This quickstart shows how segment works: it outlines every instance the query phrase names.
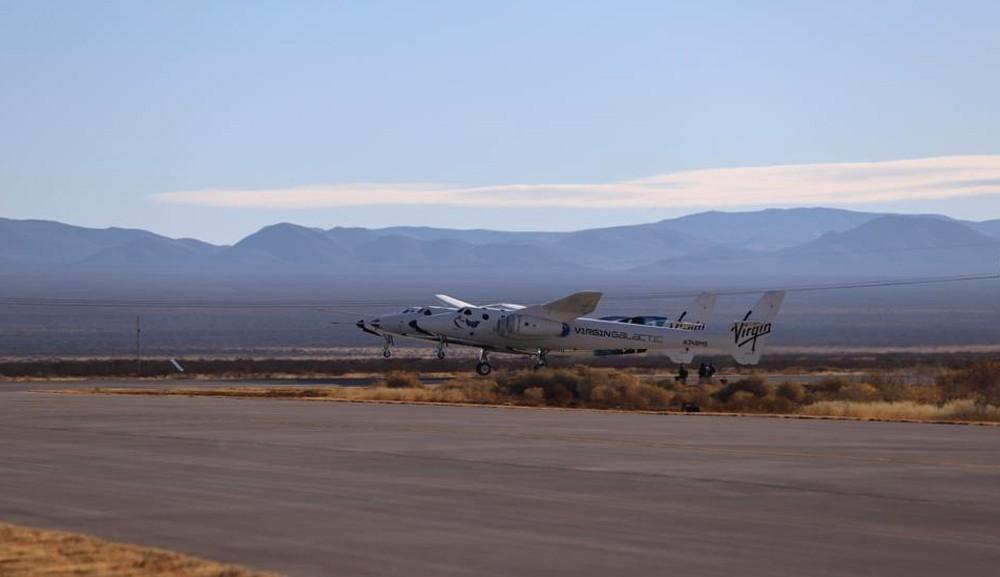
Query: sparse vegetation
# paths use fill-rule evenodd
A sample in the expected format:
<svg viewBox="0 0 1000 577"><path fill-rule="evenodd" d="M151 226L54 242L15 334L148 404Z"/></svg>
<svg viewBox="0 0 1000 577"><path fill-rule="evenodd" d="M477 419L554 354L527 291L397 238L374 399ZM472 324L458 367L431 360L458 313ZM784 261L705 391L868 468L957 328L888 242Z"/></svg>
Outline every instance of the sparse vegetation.
<svg viewBox="0 0 1000 577"><path fill-rule="evenodd" d="M274 574L257 572L231 565L217 563L159 549L115 543L80 534L30 528L0 523L0 575L7 577L35 577L65 575L91 575L128 577L278 577Z"/></svg>
<svg viewBox="0 0 1000 577"><path fill-rule="evenodd" d="M325 358L179 358L186 372L181 375L165 357L143 359L142 376L156 378L172 377L197 378L270 378L323 377L355 373L382 374L394 371L411 371L421 373L467 371L471 358L456 356L442 360L401 355L387 360L371 351L361 351L349 357ZM966 352L957 353L908 352L904 353L767 354L754 372L786 372L820 374L832 371L860 371L869 373L869 383L882 390L879 380L887 373L901 369L918 369L932 372L958 370L978 361L993 362L994 353ZM0 379L107 378L137 376L135 358L76 358L22 359L12 358L0 360ZM665 359L658 355L627 355L616 357L555 357L550 360L554 368L572 368L581 364L595 368L613 368L621 370L656 370L664 368ZM522 360L515 358L498 358L494 365L499 369L514 369L525 366ZM724 372L733 369L732 359L725 357L705 357ZM674 388L671 380L663 379L658 384L668 389Z"/></svg>
<svg viewBox="0 0 1000 577"><path fill-rule="evenodd" d="M391 371L385 375L385 386L391 388L421 388L423 384L417 375L411 372L397 371Z"/></svg>
<svg viewBox="0 0 1000 577"><path fill-rule="evenodd" d="M989 405L994 406L1000 405L1000 361L990 360L980 360L966 366L946 372L938 377L937 384L941 391L942 397L946 400L950 400L971 398L979 405L985 406Z"/></svg>
<svg viewBox="0 0 1000 577"><path fill-rule="evenodd" d="M772 386L761 376L751 375L733 380L686 385L656 374L579 365L541 370L499 370L494 379L464 376L429 385L424 384L415 372L393 371L385 374L374 387L236 387L230 388L94 389L100 393L215 396L258 398L289 398L367 401L457 403L655 411L776 414L861 418L948 421L996 421L1000 412L1000 363L980 360L968 366L941 371L934 384L905 384L897 375L880 373L827 377L805 384L788 380Z"/></svg>
<svg viewBox="0 0 1000 577"><path fill-rule="evenodd" d="M804 402L806 398L806 390L800 383L794 382L784 382L777 386L775 390L775 394L776 398L783 399L793 404L800 404Z"/></svg>
<svg viewBox="0 0 1000 577"><path fill-rule="evenodd" d="M967 399L948 402L942 405L919 403L911 401L885 402L823 401L801 407L800 412L805 415L843 417L872 420L960 421L1000 421L1000 407L979 405Z"/></svg>

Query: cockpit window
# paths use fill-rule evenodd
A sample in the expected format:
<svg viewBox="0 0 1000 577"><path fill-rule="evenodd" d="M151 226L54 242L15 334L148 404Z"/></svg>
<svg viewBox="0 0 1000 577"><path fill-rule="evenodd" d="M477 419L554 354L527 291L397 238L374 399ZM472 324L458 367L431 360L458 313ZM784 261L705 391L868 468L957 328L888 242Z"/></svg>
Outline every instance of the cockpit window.
<svg viewBox="0 0 1000 577"><path fill-rule="evenodd" d="M427 316L431 315L432 313L430 309L425 309L423 312L424 315Z"/></svg>
<svg viewBox="0 0 1000 577"><path fill-rule="evenodd" d="M472 314L470 309L465 309L463 312L464 315L470 315Z"/></svg>

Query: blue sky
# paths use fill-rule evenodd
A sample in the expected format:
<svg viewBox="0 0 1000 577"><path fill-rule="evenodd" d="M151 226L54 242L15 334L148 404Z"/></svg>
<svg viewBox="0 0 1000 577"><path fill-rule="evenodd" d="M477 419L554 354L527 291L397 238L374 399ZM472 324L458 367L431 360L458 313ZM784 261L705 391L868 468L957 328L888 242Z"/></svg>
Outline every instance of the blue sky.
<svg viewBox="0 0 1000 577"><path fill-rule="evenodd" d="M965 218L1000 218L1000 35L998 2L449 2L0 2L0 217L53 219L90 226L130 226L227 243L273 221L291 221L314 226L406 224L514 229L568 229L654 220L707 208L731 209L818 204L862 209L942 212ZM900 170L890 160L933 159L941 173L927 185L910 177L928 172L920 162L906 166L908 177L866 195L865 182L880 183ZM813 186L838 163L850 163L851 191ZM619 193L648 178L664 184L659 188ZM734 190L731 184L748 180L777 184ZM712 172L754 166L765 172ZM792 168L768 169L806 164L806 180Z"/></svg>

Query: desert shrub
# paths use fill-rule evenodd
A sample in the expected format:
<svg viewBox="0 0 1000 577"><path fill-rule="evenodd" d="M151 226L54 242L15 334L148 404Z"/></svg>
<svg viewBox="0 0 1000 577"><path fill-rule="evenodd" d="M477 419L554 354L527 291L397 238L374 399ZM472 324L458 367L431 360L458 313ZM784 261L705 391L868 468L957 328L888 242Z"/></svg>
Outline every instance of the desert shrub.
<svg viewBox="0 0 1000 577"><path fill-rule="evenodd" d="M746 392L753 396L758 398L767 396L770 392L770 388L762 377L755 376L751 376L739 380L728 383L711 394L713 399L723 404L727 404L730 400L732 396L739 392Z"/></svg>
<svg viewBox="0 0 1000 577"><path fill-rule="evenodd" d="M759 398L753 393L746 390L737 390L727 396L724 402L725 409L733 411L746 411L756 408L755 401Z"/></svg>
<svg viewBox="0 0 1000 577"><path fill-rule="evenodd" d="M521 395L530 388L539 388L543 391L546 404L555 405L567 405L576 401L586 404L592 400L594 391L599 387L609 387L616 391L640 384L637 376L620 370L583 367L570 369L523 370L502 374L497 381L502 390L513 396ZM607 396L606 392L601 394Z"/></svg>
<svg viewBox="0 0 1000 577"><path fill-rule="evenodd" d="M681 386L674 377L669 379L661 379L656 381L655 385L667 391L675 391L682 387Z"/></svg>
<svg viewBox="0 0 1000 577"><path fill-rule="evenodd" d="M490 404L498 403L504 400L495 381L481 378L469 379L464 379L463 378L450 380L438 388L443 394L458 393L462 398L462 402Z"/></svg>
<svg viewBox="0 0 1000 577"><path fill-rule="evenodd" d="M591 403L599 407L645 410L661 410L669 407L672 395L658 386L646 383L618 380L600 383L594 387L591 396Z"/></svg>
<svg viewBox="0 0 1000 577"><path fill-rule="evenodd" d="M806 391L802 384L795 382L783 382L776 387L775 392L775 397L793 404L802 404L806 399Z"/></svg>
<svg viewBox="0 0 1000 577"><path fill-rule="evenodd" d="M640 380L636 375L618 370L606 370L581 368L579 371L580 379L578 383L579 398L584 402L593 401L593 391L598 387L606 387L614 391L622 392L631 387L639 386Z"/></svg>
<svg viewBox="0 0 1000 577"><path fill-rule="evenodd" d="M764 399L758 404L759 408L769 413L783 414L796 412L799 408L801 404L775 394L775 396L768 397Z"/></svg>
<svg viewBox="0 0 1000 577"><path fill-rule="evenodd" d="M670 403L671 408L679 409L685 406L696 406L700 408L705 408L710 405L711 399L707 391L699 387L700 388L687 388L679 391L672 396Z"/></svg>
<svg viewBox="0 0 1000 577"><path fill-rule="evenodd" d="M578 372L568 369L548 369L544 370L524 370L514 371L500 375L497 382L505 391L514 396L522 395L529 389L537 388L541 390L546 401L551 404L566 404L579 395L579 378Z"/></svg>
<svg viewBox="0 0 1000 577"><path fill-rule="evenodd" d="M844 400L858 402L879 400L879 391L874 387L868 384L862 383L851 383L841 388L837 395L839 400Z"/></svg>
<svg viewBox="0 0 1000 577"><path fill-rule="evenodd" d="M907 400L922 404L938 404L942 403L942 396L941 389L937 386L923 386L916 385L908 387Z"/></svg>
<svg viewBox="0 0 1000 577"><path fill-rule="evenodd" d="M523 390L520 395L522 404L525 404L535 406L544 404L545 394L543 387L535 386Z"/></svg>
<svg viewBox="0 0 1000 577"><path fill-rule="evenodd" d="M827 377L807 386L807 390L816 398L822 400L835 399L839 398L840 391L851 383L842 377Z"/></svg>
<svg viewBox="0 0 1000 577"><path fill-rule="evenodd" d="M642 410L660 410L668 408L672 395L667 391L655 385L646 383L639 383L626 386L625 391L625 404L626 408Z"/></svg>
<svg viewBox="0 0 1000 577"><path fill-rule="evenodd" d="M650 410L665 409L669 406L672 394L654 384L643 383L636 375L618 370L580 368L577 372L579 378L578 387L580 400L599 407Z"/></svg>
<svg viewBox="0 0 1000 577"><path fill-rule="evenodd" d="M592 390L591 395L590 402L598 406L611 407L615 407L620 405L621 399L616 389L606 385L598 385Z"/></svg>
<svg viewBox="0 0 1000 577"><path fill-rule="evenodd" d="M424 386L416 374L403 371L391 371L385 375L385 386L391 388L419 388Z"/></svg>
<svg viewBox="0 0 1000 577"><path fill-rule="evenodd" d="M981 405L1000 405L1000 361L988 360L980 360L964 367L946 372L938 376L936 382L944 400L971 399Z"/></svg>

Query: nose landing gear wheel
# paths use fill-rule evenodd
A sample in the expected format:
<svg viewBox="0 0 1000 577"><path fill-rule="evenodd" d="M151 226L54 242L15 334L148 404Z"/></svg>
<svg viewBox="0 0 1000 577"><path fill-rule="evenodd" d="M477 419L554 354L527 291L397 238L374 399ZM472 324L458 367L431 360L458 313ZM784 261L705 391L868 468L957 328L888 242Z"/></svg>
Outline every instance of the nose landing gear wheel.
<svg viewBox="0 0 1000 577"><path fill-rule="evenodd" d="M385 359L389 359L392 355L392 353L390 349L386 347L383 351L383 356Z"/></svg>
<svg viewBox="0 0 1000 577"><path fill-rule="evenodd" d="M438 350L436 354L437 359L442 360L446 358L445 352L442 350Z"/></svg>

